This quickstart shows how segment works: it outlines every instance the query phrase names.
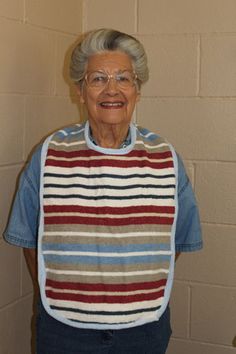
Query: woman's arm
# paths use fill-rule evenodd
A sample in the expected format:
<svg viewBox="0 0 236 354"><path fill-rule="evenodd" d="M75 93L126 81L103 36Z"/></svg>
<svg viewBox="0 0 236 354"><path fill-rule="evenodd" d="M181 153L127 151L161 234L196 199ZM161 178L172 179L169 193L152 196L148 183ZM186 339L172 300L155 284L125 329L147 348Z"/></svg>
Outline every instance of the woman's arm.
<svg viewBox="0 0 236 354"><path fill-rule="evenodd" d="M175 256L175 260L176 262L179 257L181 253L182 252L176 252Z"/></svg>
<svg viewBox="0 0 236 354"><path fill-rule="evenodd" d="M37 253L35 248L23 248L23 252L25 257L28 268L30 274L34 285L37 285Z"/></svg>

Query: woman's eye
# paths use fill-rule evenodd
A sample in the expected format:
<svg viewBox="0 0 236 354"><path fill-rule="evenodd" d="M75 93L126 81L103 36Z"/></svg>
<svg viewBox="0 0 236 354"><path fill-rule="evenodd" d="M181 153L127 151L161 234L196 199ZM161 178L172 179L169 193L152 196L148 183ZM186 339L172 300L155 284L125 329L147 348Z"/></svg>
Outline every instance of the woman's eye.
<svg viewBox="0 0 236 354"><path fill-rule="evenodd" d="M95 82L105 82L106 81L106 77L104 76L98 76L94 77L92 81Z"/></svg>
<svg viewBox="0 0 236 354"><path fill-rule="evenodd" d="M122 82L129 81L130 81L128 77L124 76L119 76L118 75L117 80Z"/></svg>
<svg viewBox="0 0 236 354"><path fill-rule="evenodd" d="M132 79L131 75L127 74L122 74L117 76L117 81L121 83L129 85L130 84L132 84Z"/></svg>

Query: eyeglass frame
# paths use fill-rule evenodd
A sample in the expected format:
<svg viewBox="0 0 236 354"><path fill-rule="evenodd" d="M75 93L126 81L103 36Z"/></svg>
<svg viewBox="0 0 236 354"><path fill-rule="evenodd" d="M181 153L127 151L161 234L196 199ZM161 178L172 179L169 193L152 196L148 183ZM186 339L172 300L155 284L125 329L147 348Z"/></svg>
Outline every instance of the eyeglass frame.
<svg viewBox="0 0 236 354"><path fill-rule="evenodd" d="M111 79L114 79L119 88L125 89L131 87L135 86L139 87L138 82L138 78L137 74L133 71L125 70L118 72L114 74L110 74L105 71L101 70L94 70L96 71L87 72L84 76L84 77L81 81L86 83L88 87L97 89L101 88L105 88L107 86ZM102 73L106 75L108 79L106 83L102 86L93 86L89 85L87 78L89 74L94 73L96 72L98 73ZM119 82L116 78L116 74L117 75L124 73L124 72L128 72L134 75L133 82L134 83L130 86L125 87L120 86Z"/></svg>

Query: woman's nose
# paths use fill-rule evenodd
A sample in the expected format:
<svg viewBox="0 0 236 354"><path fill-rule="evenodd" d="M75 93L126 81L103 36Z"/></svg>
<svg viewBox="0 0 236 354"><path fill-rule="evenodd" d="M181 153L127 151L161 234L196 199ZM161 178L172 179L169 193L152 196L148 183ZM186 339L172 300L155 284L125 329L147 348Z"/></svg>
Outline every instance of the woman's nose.
<svg viewBox="0 0 236 354"><path fill-rule="evenodd" d="M112 76L113 77L109 77L109 79L105 88L106 92L111 93L109 94L116 93L120 90L119 89L118 84L115 78Z"/></svg>

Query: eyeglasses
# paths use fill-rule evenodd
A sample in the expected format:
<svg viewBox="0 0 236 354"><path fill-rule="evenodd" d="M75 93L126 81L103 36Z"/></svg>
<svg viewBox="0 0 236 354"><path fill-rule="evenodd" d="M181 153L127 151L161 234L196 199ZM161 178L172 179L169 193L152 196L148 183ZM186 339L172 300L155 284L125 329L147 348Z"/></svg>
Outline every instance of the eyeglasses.
<svg viewBox="0 0 236 354"><path fill-rule="evenodd" d="M103 88L109 83L111 79L114 79L117 85L121 88L126 89L131 87L135 85L137 81L137 75L134 73L127 70L127 71L120 72L113 74L109 74L103 71L98 71L90 72L85 75L85 81L88 86L92 88Z"/></svg>

